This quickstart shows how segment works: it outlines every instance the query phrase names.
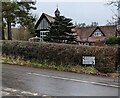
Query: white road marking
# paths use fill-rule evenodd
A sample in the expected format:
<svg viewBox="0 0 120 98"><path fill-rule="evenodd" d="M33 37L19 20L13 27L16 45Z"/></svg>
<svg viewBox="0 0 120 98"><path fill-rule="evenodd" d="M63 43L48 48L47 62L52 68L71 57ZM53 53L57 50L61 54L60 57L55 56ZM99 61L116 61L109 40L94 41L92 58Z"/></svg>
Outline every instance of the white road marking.
<svg viewBox="0 0 120 98"><path fill-rule="evenodd" d="M10 93L4 91L0 91L2 92L2 95L9 95Z"/></svg>
<svg viewBox="0 0 120 98"><path fill-rule="evenodd" d="M71 81L84 83L93 84L104 86L112 87L119 88L120 86L118 85L110 85L105 83L93 82L87 81L76 79L63 77L51 75L40 74L36 73L26 73L29 75L34 75L38 76L51 78L58 79L67 80Z"/></svg>
<svg viewBox="0 0 120 98"><path fill-rule="evenodd" d="M6 88L3 90L11 92L16 92L17 90L10 88Z"/></svg>
<svg viewBox="0 0 120 98"><path fill-rule="evenodd" d="M42 97L47 97L47 95L42 95Z"/></svg>
<svg viewBox="0 0 120 98"><path fill-rule="evenodd" d="M38 94L37 93L33 93L25 91L20 92L23 94L27 94L37 96Z"/></svg>
<svg viewBox="0 0 120 98"><path fill-rule="evenodd" d="M37 93L33 93L31 92L18 90L11 88L3 88L5 89L1 89L3 90L2 93L2 94L9 95L11 93L20 93L22 95L23 94L27 94L25 95L29 94L27 95L37 96L38 94ZM9 93L8 94L8 92L9 92Z"/></svg>

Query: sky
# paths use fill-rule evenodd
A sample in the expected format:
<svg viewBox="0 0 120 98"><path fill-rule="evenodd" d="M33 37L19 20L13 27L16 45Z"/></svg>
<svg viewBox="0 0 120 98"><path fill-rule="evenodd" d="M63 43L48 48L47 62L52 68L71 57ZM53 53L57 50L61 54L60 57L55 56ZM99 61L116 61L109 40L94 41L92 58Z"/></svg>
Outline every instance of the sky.
<svg viewBox="0 0 120 98"><path fill-rule="evenodd" d="M99 25L105 25L109 22L106 21L110 21L112 19L112 15L113 17L117 12L114 6L108 6L107 3L108 2L110 1L102 0L89 0L89 3L88 0L74 0L74 3L73 0L52 0L50 1L44 0L45 1L41 0L37 0L36 4L37 10L33 11L33 13L37 15L37 19L38 18L40 17L42 13L45 13L49 15L54 16L54 13L57 7L58 4L58 8L61 14L62 15L63 15L68 18L71 18L74 24L75 22L78 23L82 23L91 24L93 22L98 22Z"/></svg>

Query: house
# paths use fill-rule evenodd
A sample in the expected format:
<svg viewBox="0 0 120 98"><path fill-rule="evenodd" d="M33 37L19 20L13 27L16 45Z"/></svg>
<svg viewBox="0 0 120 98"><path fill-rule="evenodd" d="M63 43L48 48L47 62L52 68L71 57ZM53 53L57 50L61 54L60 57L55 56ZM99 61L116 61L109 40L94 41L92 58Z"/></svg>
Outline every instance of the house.
<svg viewBox="0 0 120 98"><path fill-rule="evenodd" d="M107 38L114 36L118 36L117 31L117 27L116 25L112 25L110 26L98 26L82 27L75 27L73 30L76 32L73 35L77 38L77 42L82 45L95 45L97 43L104 44ZM37 35L37 37L40 37L40 41L43 41L43 39L49 31L49 29L50 23L55 21L54 17L49 15L45 13L42 13L42 14L36 23L35 27L35 31ZM59 12L58 7L55 12L55 17L60 15L60 10Z"/></svg>
<svg viewBox="0 0 120 98"><path fill-rule="evenodd" d="M107 38L114 36L117 36L117 26L115 25L111 25L113 26L98 26L84 27L77 27L75 28L77 36L77 40L79 44L84 45L96 45L94 44L99 43L104 44Z"/></svg>
<svg viewBox="0 0 120 98"><path fill-rule="evenodd" d="M48 29L50 25L51 22L54 22L54 18L51 16L44 13L42 13L42 14L37 22L35 26L35 31L37 35L37 36L41 38L41 41L43 41L43 39L46 35L47 32L49 32Z"/></svg>
<svg viewBox="0 0 120 98"><path fill-rule="evenodd" d="M43 13L42 14L38 20L35 26L35 31L37 35L37 36L41 38L41 41L43 41L43 38L47 35L45 34L50 31L48 29L49 27L51 22L54 22L54 17L51 16L47 14ZM60 15L60 10L59 12L58 7L55 12L55 16Z"/></svg>

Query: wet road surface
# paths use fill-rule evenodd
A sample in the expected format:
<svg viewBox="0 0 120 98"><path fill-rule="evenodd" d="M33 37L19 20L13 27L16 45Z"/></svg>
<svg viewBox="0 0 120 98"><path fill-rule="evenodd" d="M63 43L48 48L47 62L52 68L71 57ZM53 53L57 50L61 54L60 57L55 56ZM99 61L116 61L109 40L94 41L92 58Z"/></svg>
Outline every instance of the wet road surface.
<svg viewBox="0 0 120 98"><path fill-rule="evenodd" d="M19 96L23 95L28 96L118 96L118 89L119 87L118 80L117 78L99 77L88 75L79 74L66 72L55 71L44 69L33 68L20 66L13 65L3 64L2 69L2 87L3 85L2 92L3 96L11 96L9 95Z"/></svg>

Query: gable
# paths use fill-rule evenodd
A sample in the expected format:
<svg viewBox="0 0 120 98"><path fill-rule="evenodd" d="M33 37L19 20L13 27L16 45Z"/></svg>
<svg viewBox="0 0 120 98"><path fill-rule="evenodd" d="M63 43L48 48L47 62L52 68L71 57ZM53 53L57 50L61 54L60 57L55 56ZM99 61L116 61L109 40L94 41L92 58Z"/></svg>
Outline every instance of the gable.
<svg viewBox="0 0 120 98"><path fill-rule="evenodd" d="M42 18L42 19L39 24L37 28L37 30L48 29L49 25L48 20L47 22L46 18Z"/></svg>
<svg viewBox="0 0 120 98"><path fill-rule="evenodd" d="M39 29L38 28L39 25L44 18L45 22L46 20L49 25L51 21L52 22L54 20L52 16L46 15L48 14L43 13L40 17L36 23L35 28L35 29Z"/></svg>
<svg viewBox="0 0 120 98"><path fill-rule="evenodd" d="M91 35L88 37L93 37L91 36L98 37L105 36L105 35L102 30L98 27L96 27L96 28L92 33L91 31Z"/></svg>
<svg viewBox="0 0 120 98"><path fill-rule="evenodd" d="M97 37L103 36L103 34L98 28L93 34L92 36Z"/></svg>

